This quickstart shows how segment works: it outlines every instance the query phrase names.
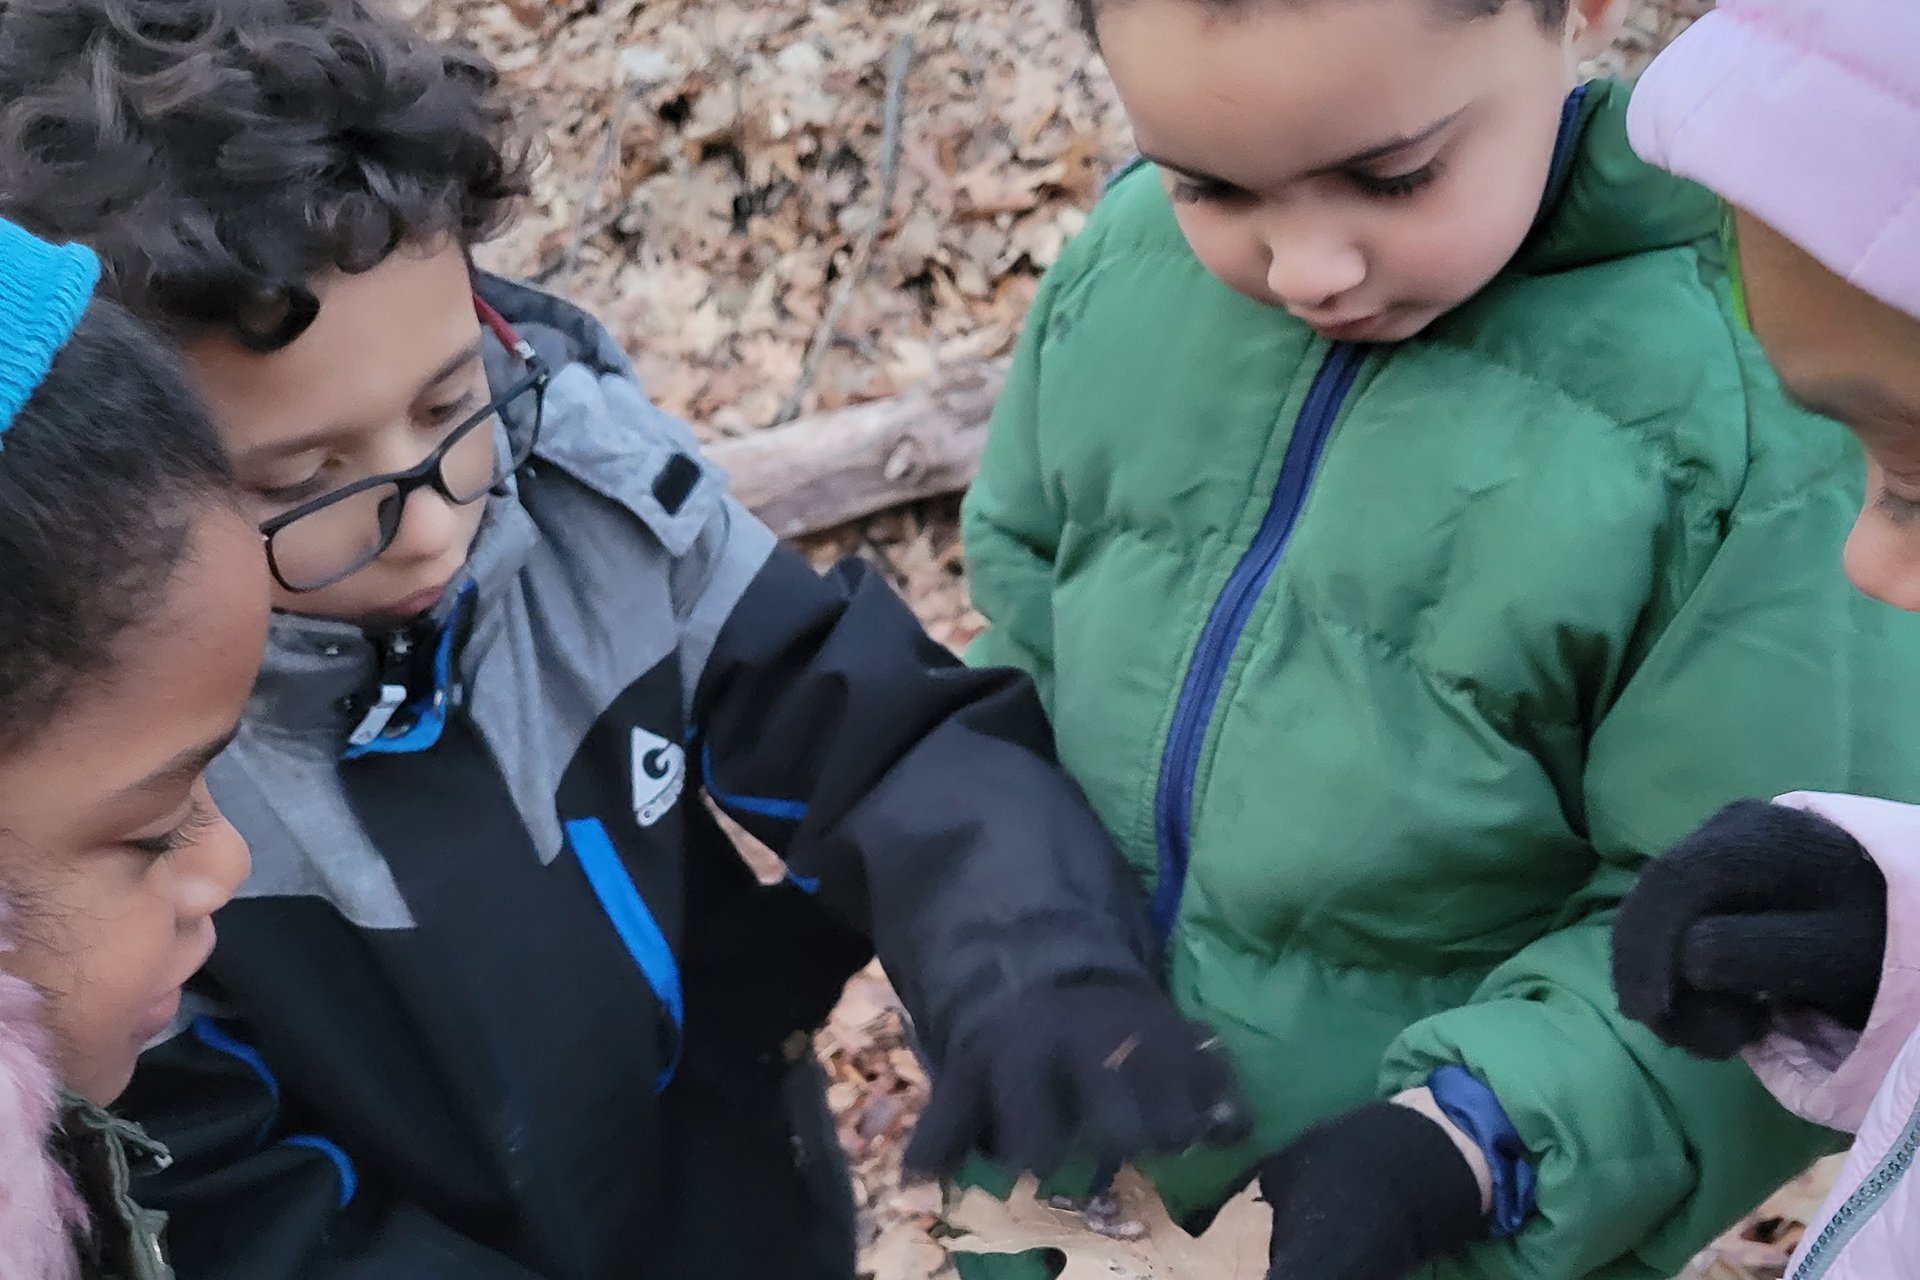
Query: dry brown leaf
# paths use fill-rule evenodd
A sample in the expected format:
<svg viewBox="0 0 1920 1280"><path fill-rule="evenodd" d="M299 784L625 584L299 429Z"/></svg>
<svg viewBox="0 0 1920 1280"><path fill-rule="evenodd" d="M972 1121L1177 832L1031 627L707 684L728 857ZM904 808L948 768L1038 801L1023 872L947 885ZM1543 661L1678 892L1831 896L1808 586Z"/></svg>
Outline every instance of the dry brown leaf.
<svg viewBox="0 0 1920 1280"><path fill-rule="evenodd" d="M1136 1239L1096 1231L1079 1211L1046 1205L1036 1199L1034 1179L1024 1177L1006 1202L976 1188L968 1190L946 1216L947 1225L963 1234L942 1242L953 1252L977 1254L1015 1254L1037 1250L1060 1251L1067 1263L1058 1280L1264 1280L1268 1270L1271 1215L1253 1186L1229 1203L1202 1237L1191 1236L1171 1220L1154 1189L1143 1176L1128 1168L1115 1181L1111 1195L1119 1208L1114 1220L1140 1225Z"/></svg>
<svg viewBox="0 0 1920 1280"><path fill-rule="evenodd" d="M947 1252L913 1223L903 1222L886 1231L861 1257L861 1272L878 1280L933 1280L953 1275L953 1269Z"/></svg>
<svg viewBox="0 0 1920 1280"><path fill-rule="evenodd" d="M1023 262L1042 270L1053 265L1068 241L1085 226L1088 216L1076 208L1041 210L1017 219L1007 239L1007 245L995 267L996 273L1004 273Z"/></svg>
<svg viewBox="0 0 1920 1280"><path fill-rule="evenodd" d="M1772 1197L1752 1215L1755 1220L1779 1219L1804 1225L1812 1221L1831 1191L1845 1162L1845 1155L1827 1158Z"/></svg>

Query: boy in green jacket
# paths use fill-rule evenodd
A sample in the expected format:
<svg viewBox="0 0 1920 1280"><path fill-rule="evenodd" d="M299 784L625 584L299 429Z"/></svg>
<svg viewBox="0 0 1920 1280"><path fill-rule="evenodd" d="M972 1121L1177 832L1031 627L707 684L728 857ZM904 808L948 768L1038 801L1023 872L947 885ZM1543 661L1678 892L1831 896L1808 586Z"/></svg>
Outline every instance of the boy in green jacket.
<svg viewBox="0 0 1920 1280"><path fill-rule="evenodd" d="M1859 460L1840 430L1792 408L1734 315L1711 196L1638 163L1626 143L1622 85L1575 86L1574 67L1617 33L1622 0L1082 0L1149 162L1120 180L1040 290L965 518L976 600L993 625L974 656L1031 670L1049 703L1062 755L1149 886L1177 999L1216 1029L1249 1088L1257 1130L1248 1146L1147 1165L1175 1215L1202 1219L1253 1171L1274 1209L1273 1280L1385 1280L1390 1277L1662 1278L1831 1141L1779 1111L1740 1065L1694 1063L1619 1015L1608 981L1609 921L1640 866L1731 797L1808 787L1915 798L1920 641L1914 622L1850 594L1833 566L1860 499ZM1045 1273L1025 1260L966 1264L973 1276Z"/></svg>

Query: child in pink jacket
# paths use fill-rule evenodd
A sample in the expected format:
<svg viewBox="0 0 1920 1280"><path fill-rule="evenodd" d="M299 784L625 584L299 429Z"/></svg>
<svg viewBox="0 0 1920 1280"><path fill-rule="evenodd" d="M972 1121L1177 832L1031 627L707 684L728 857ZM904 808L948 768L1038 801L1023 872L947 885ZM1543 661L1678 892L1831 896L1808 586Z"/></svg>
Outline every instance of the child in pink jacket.
<svg viewBox="0 0 1920 1280"><path fill-rule="evenodd" d="M94 290L101 268L89 249L45 243L0 220L0 1218L0 1280L172 1280L161 1241L164 1215L133 1200L132 1177L165 1167L165 1151L108 1108L128 1085L140 1050L179 1013L183 984L204 965L215 940L214 916L248 875L248 848L214 805L201 775L231 739L253 685L268 627L269 583L258 534L241 515L228 463L164 341Z"/></svg>
<svg viewBox="0 0 1920 1280"><path fill-rule="evenodd" d="M1865 594L1920 612L1920 4L1913 0L1726 0L1658 60L1637 91L1630 120L1636 146L1650 161L1705 183L1729 201L1748 318L1796 397L1846 424L1866 449L1869 499L1844 552L1846 573ZM1920 1275L1920 1123L1920 809L1862 797L1801 794L1734 804L1649 868L1617 914L1613 967L1622 1009L1668 1041L1710 1058L1742 1052L1783 1104L1810 1120L1858 1135L1840 1182L1791 1263L1791 1280L1879 1280Z"/></svg>

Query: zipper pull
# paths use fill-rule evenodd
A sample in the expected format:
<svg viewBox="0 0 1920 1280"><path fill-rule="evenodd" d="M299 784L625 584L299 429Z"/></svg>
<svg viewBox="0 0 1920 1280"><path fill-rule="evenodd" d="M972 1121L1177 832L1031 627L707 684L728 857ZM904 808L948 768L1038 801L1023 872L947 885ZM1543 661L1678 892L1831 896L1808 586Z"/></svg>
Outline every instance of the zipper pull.
<svg viewBox="0 0 1920 1280"><path fill-rule="evenodd" d="M406 701L412 642L404 628L390 633L384 642L380 667L380 691L376 701L350 735L348 741L352 747L366 747L382 734Z"/></svg>

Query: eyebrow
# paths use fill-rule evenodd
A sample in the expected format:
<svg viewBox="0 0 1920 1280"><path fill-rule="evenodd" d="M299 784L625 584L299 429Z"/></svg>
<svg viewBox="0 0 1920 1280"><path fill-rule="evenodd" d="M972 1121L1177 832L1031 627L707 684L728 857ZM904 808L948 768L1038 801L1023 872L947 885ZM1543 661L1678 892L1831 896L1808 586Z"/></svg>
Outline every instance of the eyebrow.
<svg viewBox="0 0 1920 1280"><path fill-rule="evenodd" d="M220 738L190 747L182 751L138 781L123 789L122 794L144 791L157 791L195 779L209 767L212 762L232 744L238 732L237 725Z"/></svg>
<svg viewBox="0 0 1920 1280"><path fill-rule="evenodd" d="M261 446L235 455L234 462L237 466L299 455L322 445L342 434L341 429L335 424L286 441ZM419 386L422 392L447 380L479 359L483 350L482 339L476 339L449 359Z"/></svg>
<svg viewBox="0 0 1920 1280"><path fill-rule="evenodd" d="M1307 178L1320 177L1365 167L1430 141L1460 119L1469 108L1464 107L1418 131L1389 140L1302 175ZM1149 162L1197 182L1239 189L1240 185L1196 168L1143 151L1141 156Z"/></svg>

